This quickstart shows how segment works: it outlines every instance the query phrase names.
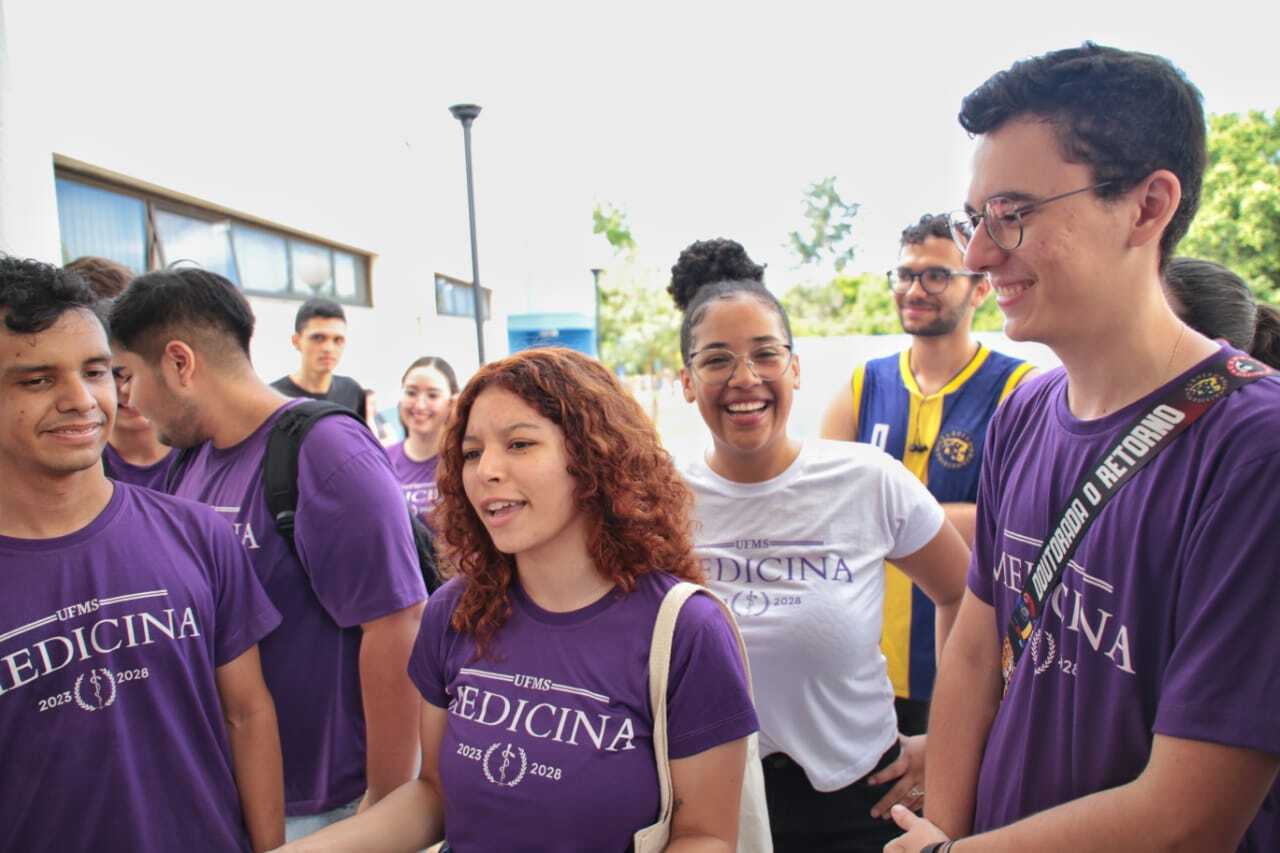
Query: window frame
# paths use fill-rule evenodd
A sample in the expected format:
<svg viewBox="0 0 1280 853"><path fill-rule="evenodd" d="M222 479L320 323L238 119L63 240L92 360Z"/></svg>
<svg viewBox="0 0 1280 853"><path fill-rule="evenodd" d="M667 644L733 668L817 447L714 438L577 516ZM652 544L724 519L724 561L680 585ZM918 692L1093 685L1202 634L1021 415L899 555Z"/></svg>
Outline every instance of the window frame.
<svg viewBox="0 0 1280 853"><path fill-rule="evenodd" d="M475 297L470 298L473 304L470 310L463 312L451 310L447 299L443 298L442 287L474 292L474 286L472 282L437 272L434 275L435 303L437 316L448 317L460 317L474 319ZM482 285L479 290L483 293L482 316L482 321L490 321L492 317L492 290Z"/></svg>
<svg viewBox="0 0 1280 853"><path fill-rule="evenodd" d="M324 250L328 255L332 292L320 294L341 304L359 307L374 307L373 253L195 199L130 180L54 155L54 180L67 180L138 200L144 204L146 273L162 269L167 259L156 228L155 213L159 210L210 223L228 222L228 249L230 261L236 265L237 277L244 279L236 253L234 228L238 225L278 236L284 241L286 289L274 291L243 286L243 280L237 286L246 296L300 302L318 294L295 289L292 243L296 241ZM337 287L337 253L349 254L355 261L357 294L353 297L339 295ZM361 268L363 272L363 295L360 291Z"/></svg>

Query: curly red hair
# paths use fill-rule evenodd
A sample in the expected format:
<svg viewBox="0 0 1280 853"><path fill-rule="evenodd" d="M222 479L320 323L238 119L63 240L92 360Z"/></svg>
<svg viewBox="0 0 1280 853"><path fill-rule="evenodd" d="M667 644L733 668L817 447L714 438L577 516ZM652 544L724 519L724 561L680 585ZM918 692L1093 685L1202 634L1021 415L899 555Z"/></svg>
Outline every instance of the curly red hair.
<svg viewBox="0 0 1280 853"><path fill-rule="evenodd" d="M441 446L437 483L440 498L431 523L439 531L442 549L466 584L451 620L456 631L473 634L481 657L511 613L508 591L515 575L515 557L498 551L464 492L462 443L472 407L481 393L492 387L509 391L563 430L569 473L576 482L575 505L588 519L588 549L597 569L625 591L633 590L638 576L660 569L684 580L704 583L704 575L692 549L691 526L693 495L676 470L642 407L598 361L564 348L536 348L481 367L458 397Z"/></svg>

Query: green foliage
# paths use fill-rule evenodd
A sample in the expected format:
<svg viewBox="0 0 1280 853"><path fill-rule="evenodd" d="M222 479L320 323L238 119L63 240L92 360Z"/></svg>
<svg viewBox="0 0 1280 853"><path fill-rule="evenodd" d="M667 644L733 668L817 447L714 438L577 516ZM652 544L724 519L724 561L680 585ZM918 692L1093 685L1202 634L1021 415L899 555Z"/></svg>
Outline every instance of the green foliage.
<svg viewBox="0 0 1280 853"><path fill-rule="evenodd" d="M901 331L891 292L883 275L863 273L851 276L837 276L825 284L805 284L794 286L780 298L791 321L793 333L797 336L828 336L894 333Z"/></svg>
<svg viewBox="0 0 1280 853"><path fill-rule="evenodd" d="M786 292L780 299L789 314L795 336L837 336L861 334L899 334L902 330L893 296L883 275L863 273L855 276L838 276L824 284L799 285ZM990 295L975 313L973 328L978 331L998 331L1003 329L1003 316Z"/></svg>
<svg viewBox="0 0 1280 853"><path fill-rule="evenodd" d="M805 194L805 215L807 226L804 234L795 230L788 234L789 246L801 264L818 264L831 259L837 272L841 272L854 257L855 249L851 239L853 221L859 209L858 203L845 203L836 188L834 176L810 184Z"/></svg>
<svg viewBox="0 0 1280 853"><path fill-rule="evenodd" d="M1177 254L1216 261L1231 269L1247 281L1258 298L1275 303L1280 302L1280 109L1270 116L1261 111L1210 116L1208 143L1209 158L1199 211L1188 234L1177 250Z"/></svg>
<svg viewBox="0 0 1280 853"><path fill-rule="evenodd" d="M611 204L603 204L597 203L593 210L593 234L603 234L610 245L616 252L633 251L636 247L636 242L633 235L625 212Z"/></svg>
<svg viewBox="0 0 1280 853"><path fill-rule="evenodd" d="M608 269L600 278L601 351L600 360L612 369L622 367L630 374L655 372L653 367L678 369L680 365L679 350L679 332L681 317L665 289L666 281L657 270L645 268L630 259Z"/></svg>

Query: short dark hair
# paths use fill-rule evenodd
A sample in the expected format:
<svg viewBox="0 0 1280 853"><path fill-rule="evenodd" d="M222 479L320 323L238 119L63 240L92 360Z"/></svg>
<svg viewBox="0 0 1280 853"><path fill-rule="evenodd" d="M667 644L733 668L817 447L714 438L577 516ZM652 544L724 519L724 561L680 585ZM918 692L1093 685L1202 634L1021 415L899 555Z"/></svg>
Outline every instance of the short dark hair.
<svg viewBox="0 0 1280 853"><path fill-rule="evenodd" d="M295 332L299 334L310 320L317 317L324 318L340 319L346 322L345 313L341 305L334 301L323 297L312 297L303 302L295 315Z"/></svg>
<svg viewBox="0 0 1280 853"><path fill-rule="evenodd" d="M918 221L908 226L902 231L900 239L900 248L904 248L908 245L919 245L931 238L941 238L953 243L950 230L949 219L946 214L931 214L927 213L922 215Z"/></svg>
<svg viewBox="0 0 1280 853"><path fill-rule="evenodd" d="M1094 183L1104 183L1094 191L1102 199L1118 198L1159 168L1175 173L1181 185L1182 198L1160 241L1160 265L1163 270L1179 241L1185 235L1198 208L1207 158L1206 125L1201 94L1179 69L1163 57L1084 42L1081 47L1055 51L1019 62L996 74L963 99L958 121L970 134L990 134L1012 120L1029 117L1048 122L1054 130L1060 155L1067 161L1088 166Z"/></svg>
<svg viewBox="0 0 1280 853"><path fill-rule="evenodd" d="M672 270L672 280L667 290L683 314L680 336L681 359L687 364L691 351L693 330L702 320L712 300L727 298L740 293L753 297L775 312L781 320L789 344L793 343L789 319L783 305L763 283L764 266L752 262L742 245L731 239L718 238L694 242L682 251Z"/></svg>
<svg viewBox="0 0 1280 853"><path fill-rule="evenodd" d="M103 320L99 299L78 274L43 262L0 254L0 310L4 315L4 324L9 331L20 334L37 334L53 326L64 313L74 310L88 311Z"/></svg>
<svg viewBox="0 0 1280 853"><path fill-rule="evenodd" d="M122 293L134 277L134 273L127 267L107 258L92 256L82 256L66 264L64 268L80 275L100 299L114 299Z"/></svg>
<svg viewBox="0 0 1280 853"><path fill-rule="evenodd" d="M248 359L255 320L252 310L244 296L229 280L218 274L195 267L181 267L150 273L136 278L112 306L110 316L111 336L127 349L140 355L149 363L157 361L166 342L175 338L209 347L234 342L236 348Z"/></svg>

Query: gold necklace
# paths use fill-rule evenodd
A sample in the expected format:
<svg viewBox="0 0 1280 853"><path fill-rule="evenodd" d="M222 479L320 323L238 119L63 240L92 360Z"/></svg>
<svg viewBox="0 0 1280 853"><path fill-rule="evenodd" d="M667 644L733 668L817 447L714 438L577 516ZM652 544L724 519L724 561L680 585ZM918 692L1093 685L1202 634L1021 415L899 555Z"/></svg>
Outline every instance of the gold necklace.
<svg viewBox="0 0 1280 853"><path fill-rule="evenodd" d="M1170 373L1178 348L1187 328L1187 324L1184 322L1180 324L1179 336L1176 339L1167 364L1164 373L1167 378L1166 382L1174 378Z"/></svg>

